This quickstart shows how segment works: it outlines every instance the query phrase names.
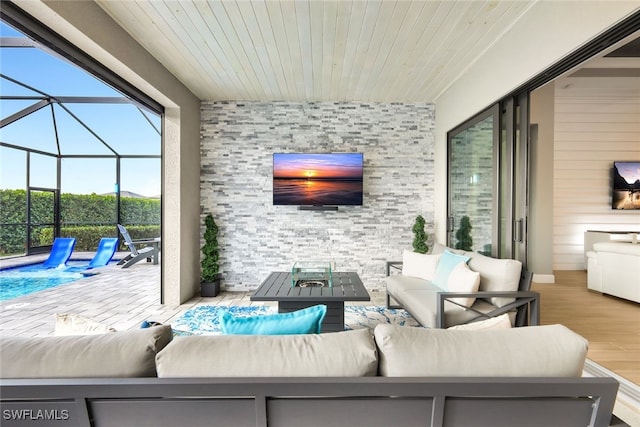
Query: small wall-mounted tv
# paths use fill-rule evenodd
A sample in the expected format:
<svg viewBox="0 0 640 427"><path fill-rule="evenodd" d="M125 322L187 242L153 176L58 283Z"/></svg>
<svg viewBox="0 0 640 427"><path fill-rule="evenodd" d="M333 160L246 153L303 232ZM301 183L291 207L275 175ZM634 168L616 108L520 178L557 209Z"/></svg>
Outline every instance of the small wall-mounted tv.
<svg viewBox="0 0 640 427"><path fill-rule="evenodd" d="M363 205L363 153L275 153L273 157L273 205L328 206Z"/></svg>
<svg viewBox="0 0 640 427"><path fill-rule="evenodd" d="M640 161L614 161L613 166L612 204L612 209L621 210L640 209Z"/></svg>

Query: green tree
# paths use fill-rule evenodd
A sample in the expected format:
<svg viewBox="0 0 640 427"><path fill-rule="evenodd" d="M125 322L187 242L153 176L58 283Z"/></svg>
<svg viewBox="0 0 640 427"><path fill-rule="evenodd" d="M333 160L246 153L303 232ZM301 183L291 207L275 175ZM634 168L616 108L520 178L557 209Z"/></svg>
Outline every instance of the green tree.
<svg viewBox="0 0 640 427"><path fill-rule="evenodd" d="M428 246L426 242L428 238L424 228L425 226L425 222L424 218L420 215L418 215L412 228L412 230L415 236L413 242L413 246L414 252L420 253L424 254L428 252Z"/></svg>
<svg viewBox="0 0 640 427"><path fill-rule="evenodd" d="M459 228L455 234L457 241L455 248L467 251L472 251L472 247L473 243L471 235L472 226L471 226L469 217L464 215L461 219Z"/></svg>
<svg viewBox="0 0 640 427"><path fill-rule="evenodd" d="M216 280L219 270L219 266L218 262L219 256L217 236L218 228L212 215L208 214L205 219L205 224L204 243L202 250L204 256L201 262L201 271L202 281L208 283L213 282Z"/></svg>

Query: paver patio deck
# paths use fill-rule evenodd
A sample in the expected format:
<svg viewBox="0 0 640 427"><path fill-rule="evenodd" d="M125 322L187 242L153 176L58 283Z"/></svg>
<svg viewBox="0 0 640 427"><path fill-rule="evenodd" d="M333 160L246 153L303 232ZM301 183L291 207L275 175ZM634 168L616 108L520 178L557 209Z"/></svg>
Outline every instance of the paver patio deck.
<svg viewBox="0 0 640 427"><path fill-rule="evenodd" d="M17 298L0 302L0 336L41 336L52 335L54 331L56 313L74 313L111 326L118 330L137 329L143 320L151 320L169 324L189 309L199 305L276 305L276 303L250 301L250 292L223 292L215 298L195 297L183 304L174 306L160 304L160 265L140 261L126 270L114 264L100 268L97 275ZM0 260L0 268L4 268L43 261L48 255L43 255L13 258ZM372 292L372 301L357 305L384 305L384 296L382 292ZM72 260L89 260L94 253L74 253Z"/></svg>

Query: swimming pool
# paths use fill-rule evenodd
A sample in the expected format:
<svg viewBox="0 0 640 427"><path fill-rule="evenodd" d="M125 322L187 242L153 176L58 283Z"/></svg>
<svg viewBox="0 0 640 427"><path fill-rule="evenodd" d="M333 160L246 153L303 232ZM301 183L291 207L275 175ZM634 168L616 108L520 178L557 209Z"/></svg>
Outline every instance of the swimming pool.
<svg viewBox="0 0 640 427"><path fill-rule="evenodd" d="M0 270L0 301L4 301L47 289L67 283L85 278L96 274L95 272L69 272L62 269L44 269L42 263ZM67 262L67 266L79 265L86 265L87 261L72 262Z"/></svg>

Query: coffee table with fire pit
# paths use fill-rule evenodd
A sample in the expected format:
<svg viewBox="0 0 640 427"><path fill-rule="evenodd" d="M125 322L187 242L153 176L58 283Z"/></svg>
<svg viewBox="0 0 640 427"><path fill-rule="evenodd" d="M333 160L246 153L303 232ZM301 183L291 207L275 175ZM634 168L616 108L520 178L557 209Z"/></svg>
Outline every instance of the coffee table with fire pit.
<svg viewBox="0 0 640 427"><path fill-rule="evenodd" d="M327 307L327 313L322 325L322 332L344 331L344 301L370 301L370 297L357 273L353 272L332 272L332 286L292 286L292 272L272 272L251 297L251 301L278 301L278 313L290 312L324 303Z"/></svg>

